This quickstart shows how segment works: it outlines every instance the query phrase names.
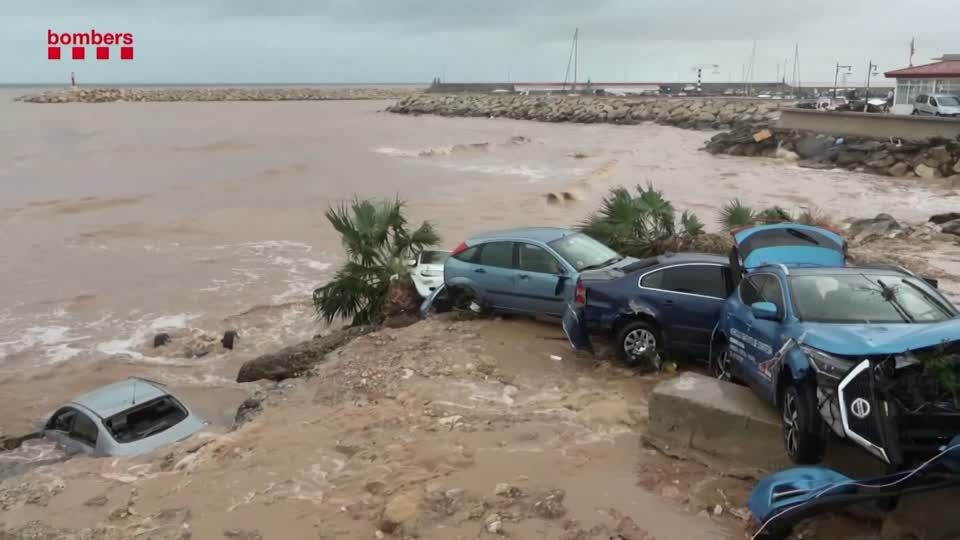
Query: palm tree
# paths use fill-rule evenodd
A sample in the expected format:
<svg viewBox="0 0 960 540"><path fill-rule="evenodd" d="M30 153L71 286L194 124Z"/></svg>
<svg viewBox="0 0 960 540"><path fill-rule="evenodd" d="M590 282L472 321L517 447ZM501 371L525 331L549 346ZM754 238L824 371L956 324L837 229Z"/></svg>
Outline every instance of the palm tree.
<svg viewBox="0 0 960 540"><path fill-rule="evenodd" d="M743 204L738 197L726 203L720 208L718 220L723 229L729 231L741 227L752 225L756 222L758 217L750 207Z"/></svg>
<svg viewBox="0 0 960 540"><path fill-rule="evenodd" d="M357 199L328 209L324 215L340 235L348 260L336 273L332 281L314 291L314 303L317 314L329 323L339 318L350 318L353 326L378 323L383 320L387 295L392 283L408 279L406 261L416 253L439 242L439 237L431 223L425 222L411 232L403 215L404 202L400 200L376 202Z"/></svg>
<svg viewBox="0 0 960 540"><path fill-rule="evenodd" d="M620 187L612 189L609 195L603 199L600 209L579 225L579 230L623 254L638 257L642 257L660 254L681 243L683 239L699 236L703 233L703 225L697 217L687 212L683 212L678 228L675 216L675 211L671 203L664 198L662 192L653 188L651 183L645 188L637 186L637 196L632 195L626 188Z"/></svg>

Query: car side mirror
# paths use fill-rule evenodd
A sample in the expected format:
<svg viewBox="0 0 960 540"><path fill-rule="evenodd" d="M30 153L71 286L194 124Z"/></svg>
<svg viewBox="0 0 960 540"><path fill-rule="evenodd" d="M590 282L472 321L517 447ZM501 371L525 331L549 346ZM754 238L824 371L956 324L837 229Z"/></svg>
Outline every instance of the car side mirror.
<svg viewBox="0 0 960 540"><path fill-rule="evenodd" d="M751 305L751 310L755 318L763 320L778 321L779 317L778 311L776 305L770 302L757 302Z"/></svg>
<svg viewBox="0 0 960 540"><path fill-rule="evenodd" d="M921 276L921 279L935 289L938 289L938 284L939 284L938 280L934 278L926 277Z"/></svg>
<svg viewBox="0 0 960 540"><path fill-rule="evenodd" d="M410 259L406 261L407 266L411 267L415 267L418 264L416 259Z"/></svg>

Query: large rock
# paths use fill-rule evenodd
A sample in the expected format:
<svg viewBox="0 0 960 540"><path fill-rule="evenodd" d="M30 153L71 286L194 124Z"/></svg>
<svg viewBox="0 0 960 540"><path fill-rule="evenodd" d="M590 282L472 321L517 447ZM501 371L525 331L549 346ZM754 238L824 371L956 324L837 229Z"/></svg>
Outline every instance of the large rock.
<svg viewBox="0 0 960 540"><path fill-rule="evenodd" d="M910 167L907 163L903 162L898 162L890 167L887 172L890 176L899 177L903 177L910 171Z"/></svg>
<svg viewBox="0 0 960 540"><path fill-rule="evenodd" d="M960 219L960 212L947 212L949 213L938 214L931 216L928 221L938 225L946 223L952 221Z"/></svg>
<svg viewBox="0 0 960 540"><path fill-rule="evenodd" d="M243 383L261 380L279 381L304 375L313 367L324 360L325 356L330 352L345 345L356 338L374 331L377 328L370 326L362 326L338 330L329 335L312 339L273 353L266 354L246 362L242 365L237 376L237 382Z"/></svg>
<svg viewBox="0 0 960 540"><path fill-rule="evenodd" d="M861 164L866 160L866 153L861 151L851 150L842 150L837 156L836 163L841 166L847 166Z"/></svg>
<svg viewBox="0 0 960 540"><path fill-rule="evenodd" d="M941 225L941 229L944 233L956 235L960 235L960 219L956 220L950 221Z"/></svg>
<svg viewBox="0 0 960 540"><path fill-rule="evenodd" d="M809 135L796 142L795 151L802 159L814 159L826 155L832 145L828 139L820 138L814 135Z"/></svg>
<svg viewBox="0 0 960 540"><path fill-rule="evenodd" d="M378 529L389 534L402 531L409 528L416 520L420 513L420 498L418 493L414 491L409 491L395 496L390 499L385 506L382 512L379 524Z"/></svg>
<svg viewBox="0 0 960 540"><path fill-rule="evenodd" d="M862 219L852 222L846 233L847 239L853 243L861 243L872 239L892 237L903 230L900 224L889 214L882 213L873 218Z"/></svg>
<svg viewBox="0 0 960 540"><path fill-rule="evenodd" d="M923 163L918 163L914 168L914 172L921 178L927 179L931 179L940 178L941 175L938 170Z"/></svg>

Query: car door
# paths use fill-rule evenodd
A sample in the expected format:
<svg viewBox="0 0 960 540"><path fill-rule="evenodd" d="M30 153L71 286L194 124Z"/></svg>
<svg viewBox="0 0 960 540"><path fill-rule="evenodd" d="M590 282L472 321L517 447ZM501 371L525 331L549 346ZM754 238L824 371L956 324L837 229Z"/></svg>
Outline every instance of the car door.
<svg viewBox="0 0 960 540"><path fill-rule="evenodd" d="M517 268L514 292L516 305L529 312L557 317L561 317L566 307L567 289L570 286L563 266L554 255L542 247L534 244L517 242Z"/></svg>
<svg viewBox="0 0 960 540"><path fill-rule="evenodd" d="M929 114L934 115L939 114L939 105L938 101L935 97L931 96L929 99L929 103L928 110Z"/></svg>
<svg viewBox="0 0 960 540"><path fill-rule="evenodd" d="M640 277L640 288L660 292L649 297L661 315L661 325L666 336L666 346L673 350L680 350L696 354L705 353L709 347L711 335L717 323L723 302L732 288L730 272L727 265L712 263L689 263L657 269Z"/></svg>
<svg viewBox="0 0 960 540"><path fill-rule="evenodd" d="M751 274L742 281L739 288L740 304L731 314L734 320L731 325L729 338L731 351L737 351L732 356L734 373L761 395L772 401L775 393L775 380L779 367L776 363L782 361L784 340L783 321L785 314L785 303L782 284L775 274L767 273ZM774 321L755 318L750 305L759 302L771 302L777 307L779 320Z"/></svg>
<svg viewBox="0 0 960 540"><path fill-rule="evenodd" d="M482 291L480 291L486 301L497 309L514 311L518 309L514 294L516 273L514 266L514 242L506 241L492 241L481 245L479 250L478 263L473 269L473 280Z"/></svg>
<svg viewBox="0 0 960 540"><path fill-rule="evenodd" d="M915 111L919 114L923 114L927 112L926 109L927 96L922 94L917 96L914 103L914 107Z"/></svg>

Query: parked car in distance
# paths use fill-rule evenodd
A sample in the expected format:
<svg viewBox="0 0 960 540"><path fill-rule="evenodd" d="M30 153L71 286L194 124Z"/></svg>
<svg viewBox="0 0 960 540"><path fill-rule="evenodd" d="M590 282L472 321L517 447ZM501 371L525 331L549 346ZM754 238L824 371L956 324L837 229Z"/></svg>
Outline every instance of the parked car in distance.
<svg viewBox="0 0 960 540"><path fill-rule="evenodd" d="M711 365L718 378L740 380L780 411L786 452L795 463L806 464L820 461L827 441L827 426L839 436L854 442L894 468L932 457L960 430L960 404L957 400L956 381L960 381L960 321L957 309L926 280L896 267L804 267L776 264L753 268L743 279L735 293L724 304L712 346Z"/></svg>
<svg viewBox="0 0 960 540"><path fill-rule="evenodd" d="M659 367L661 353L667 351L708 358L712 333L717 323L722 304L734 288L727 257L690 253L680 253L642 259L628 266L629 273L614 273L602 271L586 271L579 276L585 290L567 308L563 321L564 330L574 349L592 349L589 334L603 332L613 337L619 357L628 364L634 365L647 361Z"/></svg>
<svg viewBox="0 0 960 540"><path fill-rule="evenodd" d="M913 115L926 115L950 117L960 117L960 97L952 95L931 95L921 94L915 98Z"/></svg>
<svg viewBox="0 0 960 540"><path fill-rule="evenodd" d="M429 304L443 292L455 296L467 294L484 310L545 316L560 318L577 291L580 273L595 270L624 275L636 259L622 256L601 243L582 233L560 228L522 228L480 234L460 243L452 252L444 266L444 291L437 290L424 304L423 312L429 309Z"/></svg>
<svg viewBox="0 0 960 540"><path fill-rule="evenodd" d="M54 441L69 453L81 453L93 456L124 456L145 454L165 445L185 439L205 427L208 423L196 415L161 384L145 379L133 377L126 380L111 384L75 398L61 407L46 421L43 431L44 437Z"/></svg>
<svg viewBox="0 0 960 540"><path fill-rule="evenodd" d="M444 267L444 263L451 253L447 251L425 250L418 254L416 258L408 261L409 271L413 282L417 290L421 297L426 298L443 283Z"/></svg>

